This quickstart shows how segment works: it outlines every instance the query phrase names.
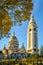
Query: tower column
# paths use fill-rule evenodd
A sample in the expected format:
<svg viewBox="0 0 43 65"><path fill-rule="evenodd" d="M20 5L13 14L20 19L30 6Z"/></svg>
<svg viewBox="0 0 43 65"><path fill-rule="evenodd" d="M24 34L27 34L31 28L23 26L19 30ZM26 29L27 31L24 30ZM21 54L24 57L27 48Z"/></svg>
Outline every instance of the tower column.
<svg viewBox="0 0 43 65"><path fill-rule="evenodd" d="M28 40L27 38L27 43L28 49L27 49L29 53L34 53L32 52L36 53L36 48L38 51L38 43L37 32L38 34L37 29L37 25L35 21L34 22L34 17L32 16L30 20L30 22L28 28L28 34L27 32L28 35L27 36Z"/></svg>

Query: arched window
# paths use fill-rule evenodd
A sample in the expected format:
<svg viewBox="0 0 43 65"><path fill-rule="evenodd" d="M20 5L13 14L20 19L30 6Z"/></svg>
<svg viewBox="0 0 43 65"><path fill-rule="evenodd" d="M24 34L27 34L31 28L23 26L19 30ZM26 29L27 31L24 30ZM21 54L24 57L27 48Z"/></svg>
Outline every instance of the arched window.
<svg viewBox="0 0 43 65"><path fill-rule="evenodd" d="M31 29L28 30L31 31Z"/></svg>
<svg viewBox="0 0 43 65"><path fill-rule="evenodd" d="M36 31L36 28L34 28L34 31Z"/></svg>

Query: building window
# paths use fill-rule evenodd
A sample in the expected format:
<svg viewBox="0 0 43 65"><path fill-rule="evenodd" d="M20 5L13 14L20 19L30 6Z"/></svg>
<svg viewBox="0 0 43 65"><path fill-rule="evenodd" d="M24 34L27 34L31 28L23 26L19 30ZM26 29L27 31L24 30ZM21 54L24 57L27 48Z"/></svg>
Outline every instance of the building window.
<svg viewBox="0 0 43 65"><path fill-rule="evenodd" d="M28 30L31 31L31 29Z"/></svg>
<svg viewBox="0 0 43 65"><path fill-rule="evenodd" d="M36 28L34 28L34 31L36 31Z"/></svg>

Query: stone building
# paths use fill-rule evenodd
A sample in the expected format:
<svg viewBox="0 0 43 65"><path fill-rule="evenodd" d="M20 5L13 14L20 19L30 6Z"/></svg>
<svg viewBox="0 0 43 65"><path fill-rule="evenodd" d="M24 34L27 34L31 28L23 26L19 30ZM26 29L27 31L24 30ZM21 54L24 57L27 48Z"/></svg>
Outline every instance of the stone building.
<svg viewBox="0 0 43 65"><path fill-rule="evenodd" d="M11 58L26 58L30 56L31 54L36 53L36 50L38 50L38 28L33 16L32 16L29 23L27 31L27 46L28 46L26 51L25 47L23 42L21 48L19 48L19 42L17 38L14 34L13 32L13 34L10 38L8 44L8 50L4 44L4 48L3 48L1 52L0 50L0 58L4 58L2 59L6 58L10 59Z"/></svg>
<svg viewBox="0 0 43 65"><path fill-rule="evenodd" d="M28 49L27 49L29 53L36 53L36 50L38 50L38 28L33 16L32 16L29 23L28 27L27 38L27 44L28 48L27 46Z"/></svg>

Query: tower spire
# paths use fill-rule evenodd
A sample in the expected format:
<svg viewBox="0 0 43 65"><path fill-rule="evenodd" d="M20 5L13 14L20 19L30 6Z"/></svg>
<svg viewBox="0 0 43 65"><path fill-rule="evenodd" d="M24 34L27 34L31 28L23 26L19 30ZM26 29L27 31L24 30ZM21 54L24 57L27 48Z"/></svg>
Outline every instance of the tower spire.
<svg viewBox="0 0 43 65"><path fill-rule="evenodd" d="M4 44L4 47L6 47L6 44Z"/></svg>
<svg viewBox="0 0 43 65"><path fill-rule="evenodd" d="M34 17L35 16L31 15L30 22L31 24L31 22L35 22Z"/></svg>
<svg viewBox="0 0 43 65"><path fill-rule="evenodd" d="M12 35L13 37L15 34L15 32L13 32Z"/></svg>

